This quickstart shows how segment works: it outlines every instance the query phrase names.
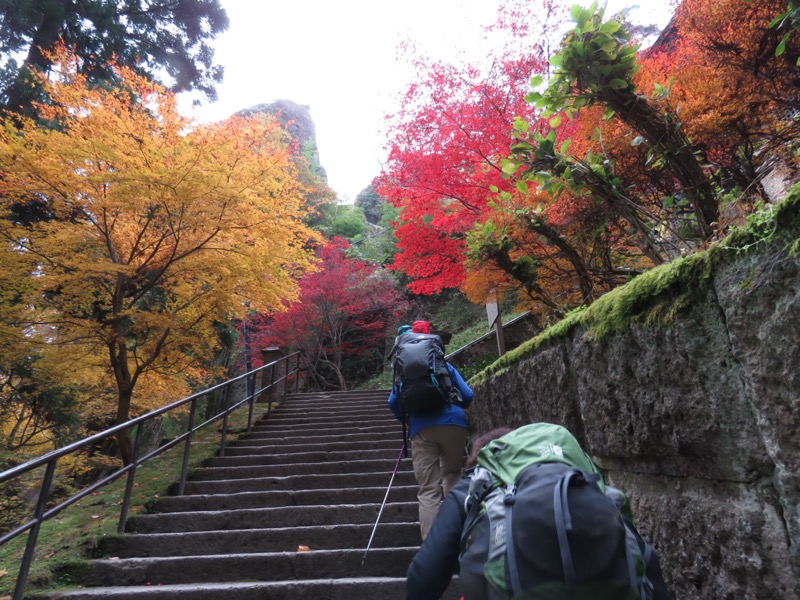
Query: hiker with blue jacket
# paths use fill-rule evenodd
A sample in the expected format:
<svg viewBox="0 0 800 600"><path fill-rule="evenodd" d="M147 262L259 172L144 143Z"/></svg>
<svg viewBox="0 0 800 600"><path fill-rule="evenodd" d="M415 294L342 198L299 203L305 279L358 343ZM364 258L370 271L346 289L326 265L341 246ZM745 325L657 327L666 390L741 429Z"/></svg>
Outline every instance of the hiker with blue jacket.
<svg viewBox="0 0 800 600"><path fill-rule="evenodd" d="M431 335L430 324L425 321L414 321L411 332L399 336L394 357L395 380L387 405L397 419L408 424L408 436L411 442L411 455L416 480L418 484L419 517L422 540L426 538L444 498L461 478L468 424L464 409L472 402L474 394L455 367L445 362L443 344L439 335Z"/></svg>
<svg viewBox="0 0 800 600"><path fill-rule="evenodd" d="M439 600L450 584L453 574L459 574L463 600L480 600L510 598L537 598L583 600L671 600L656 552L636 530L625 494L604 484L595 465L566 428L548 423L535 423L515 429L497 428L475 438L467 463L467 474L446 497L428 535L413 558L406 575L406 600ZM569 524L560 540L558 521ZM503 533L510 520L512 535ZM517 482L514 486L501 483L509 479ZM511 506L516 511L513 520L508 513ZM507 505L509 492L516 499ZM578 477L564 475L580 470ZM490 500L494 488L497 501Z"/></svg>

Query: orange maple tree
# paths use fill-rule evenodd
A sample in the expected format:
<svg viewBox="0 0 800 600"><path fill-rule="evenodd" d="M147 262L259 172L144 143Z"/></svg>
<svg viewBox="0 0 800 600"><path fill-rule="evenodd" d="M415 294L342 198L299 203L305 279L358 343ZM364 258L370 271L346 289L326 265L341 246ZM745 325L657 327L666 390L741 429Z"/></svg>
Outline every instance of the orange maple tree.
<svg viewBox="0 0 800 600"><path fill-rule="evenodd" d="M716 169L720 186L729 188L750 189L759 182L767 163L782 155L789 164L793 163L792 149L800 132L797 121L790 117L800 97L796 83L797 73L796 62L800 52L800 39L789 36L783 55L775 56L784 32L770 26L774 18L786 10L786 0L684 0L678 7L669 28L662 35L660 43L640 56L642 68L637 74L637 85L644 90L651 90L656 86L669 86L669 93L663 95L663 104L679 112L682 124L690 137L701 142L705 161Z"/></svg>
<svg viewBox="0 0 800 600"><path fill-rule="evenodd" d="M1 253L26 264L27 284L33 288L23 302L35 308L28 323L18 323L19 340L63 350L65 376L69 377L70 364L91 364L113 380L113 411L108 410L109 397L98 389L94 405L86 408L96 416L111 413L116 424L126 421L132 413L152 407L186 391L188 377L200 377L218 340L213 324L244 313L246 305L266 313L297 296L296 278L311 268L314 260L307 243L318 236L304 225L303 189L296 178L285 134L274 120L233 119L206 127L195 127L178 113L175 96L129 69L112 65L121 85L115 88L92 86L78 67L78 59L62 48L54 59L59 69L48 77L37 75L51 102L37 106L40 118L54 126L45 130L32 120L4 117L0 143ZM17 205L34 203L44 218L31 222L15 219ZM120 438L124 459L130 459L130 439Z"/></svg>

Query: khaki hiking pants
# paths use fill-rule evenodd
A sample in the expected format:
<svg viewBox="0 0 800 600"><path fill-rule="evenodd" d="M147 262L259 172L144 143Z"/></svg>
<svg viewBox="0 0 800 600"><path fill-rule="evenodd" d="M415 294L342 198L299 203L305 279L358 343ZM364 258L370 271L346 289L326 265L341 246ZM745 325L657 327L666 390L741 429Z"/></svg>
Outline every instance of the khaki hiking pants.
<svg viewBox="0 0 800 600"><path fill-rule="evenodd" d="M411 440L412 459L415 476L418 484L419 516L422 539L425 539L432 525L443 499L461 478L467 430L462 427L451 425L441 425L422 429Z"/></svg>

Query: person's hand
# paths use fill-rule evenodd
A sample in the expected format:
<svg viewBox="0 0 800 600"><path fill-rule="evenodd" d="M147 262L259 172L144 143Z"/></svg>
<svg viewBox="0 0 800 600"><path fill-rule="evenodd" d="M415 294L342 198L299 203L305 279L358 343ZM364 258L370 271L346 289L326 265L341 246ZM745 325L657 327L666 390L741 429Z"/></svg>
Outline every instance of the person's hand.
<svg viewBox="0 0 800 600"><path fill-rule="evenodd" d="M463 407L464 403L463 398L460 392L455 388L451 388L448 399L450 403L457 405L455 406Z"/></svg>

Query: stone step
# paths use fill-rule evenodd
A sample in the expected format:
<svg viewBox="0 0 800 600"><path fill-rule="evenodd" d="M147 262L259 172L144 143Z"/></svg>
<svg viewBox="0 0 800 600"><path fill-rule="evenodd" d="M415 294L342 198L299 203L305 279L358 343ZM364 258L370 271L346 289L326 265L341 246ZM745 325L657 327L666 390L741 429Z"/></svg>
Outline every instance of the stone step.
<svg viewBox="0 0 800 600"><path fill-rule="evenodd" d="M367 440L350 442L344 441L317 443L293 443L289 445L276 442L280 440L270 440L263 443L257 443L252 440L244 440L231 443L225 450L225 455L232 456L263 454L284 454L290 446L298 452L323 451L328 452L362 450L393 449L398 455L402 444L401 435L395 440L381 440L373 441Z"/></svg>
<svg viewBox="0 0 800 600"><path fill-rule="evenodd" d="M375 531L371 548L386 548L398 546L418 546L421 542L418 522L384 522L382 518L376 529L374 522L370 524L326 525L238 530L140 534L132 533L103 537L92 554L96 558L118 558L141 557L280 552L296 551L299 546L306 546L313 550L348 548L366 548L373 530Z"/></svg>
<svg viewBox="0 0 800 600"><path fill-rule="evenodd" d="M286 452L291 448L287 447L282 454L268 454L237 456L228 455L207 459L203 466L212 467L281 464L287 464L309 462L318 463L322 462L348 460L371 459L392 461L392 468L397 460L399 453L399 448L378 450L355 450L351 451L341 450L334 452L317 451L301 452Z"/></svg>
<svg viewBox="0 0 800 600"><path fill-rule="evenodd" d="M268 432L258 432L239 437L238 443L251 442L255 445L280 443L286 446L298 443L315 444L334 443L332 442L380 441L393 440L397 442L402 442L402 430L399 424L366 432L356 429L302 430L275 430Z"/></svg>
<svg viewBox="0 0 800 600"><path fill-rule="evenodd" d="M256 491L281 490L286 491L324 489L342 489L346 490L361 487L378 487L384 485L388 486L392 474L386 473L364 473L366 474L346 475L337 474L316 476L312 475L303 475L284 477L255 478L232 480L187 481L185 485L185 494L223 494ZM394 479L393 485L411 485L415 484L413 472L409 471L398 471ZM175 495L178 484L173 484L167 494Z"/></svg>
<svg viewBox="0 0 800 600"><path fill-rule="evenodd" d="M397 600L405 596L405 579L401 577L353 577L349 578L294 580L271 582L236 582L197 584L153 585L142 587L104 587L55 592L51 594L27 596L27 600L102 600L106 598L113 600ZM443 595L441 600L458 600L461 596L456 578Z"/></svg>
<svg viewBox="0 0 800 600"><path fill-rule="evenodd" d="M307 579L355 577L403 577L416 548L412 547L372 548L363 563L364 549L342 549L295 552L240 553L193 556L121 558L116 560L99 559L86 563L65 564L59 570L62 575L72 578L79 575L82 584L90 587L162 585L235 581L273 581Z"/></svg>
<svg viewBox="0 0 800 600"><path fill-rule="evenodd" d="M300 409L315 410L333 412L339 410L358 409L356 408L381 406L385 407L391 392L389 390L384 394L376 394L369 396L356 397L352 396L339 398L327 397L307 398L303 399L297 397L289 398L284 402L279 402L277 405L273 404L272 408L273 412L280 410L296 410Z"/></svg>
<svg viewBox="0 0 800 600"><path fill-rule="evenodd" d="M369 410L365 409L332 414L328 412L316 411L299 411L287 412L275 411L267 418L262 418L252 424L255 426L262 426L277 423L285 423L283 424L314 422L343 425L348 425L356 423L370 423L396 420L394 415L385 407L375 407Z"/></svg>
<svg viewBox="0 0 800 600"><path fill-rule="evenodd" d="M298 410L302 409L311 410L322 410L330 412L340 410L345 410L363 408L369 408L379 406L386 407L391 392L388 391L384 394L374 395L370 397L355 398L354 397L339 399L322 398L312 399L305 399L291 398L284 402L278 402L277 405L273 399L272 412L283 410Z"/></svg>
<svg viewBox="0 0 800 600"><path fill-rule="evenodd" d="M350 405L344 406L338 405L334 407L327 406L321 407L299 407L293 406L281 407L273 410L269 416L259 420L266 421L274 417L279 418L312 416L315 417L330 417L334 420L345 420L350 417L357 417L378 418L393 414L388 410L387 399L381 401L368 404Z"/></svg>
<svg viewBox="0 0 800 600"><path fill-rule="evenodd" d="M388 475L393 471L396 461L391 459L364 459L366 460L332 461L309 463L257 465L209 467L199 468L191 473L190 480L197 481L270 477L283 477L291 475L316 474L324 475L333 474L378 473L384 470ZM412 469L412 464L410 460L402 460L399 469L408 470Z"/></svg>
<svg viewBox="0 0 800 600"><path fill-rule="evenodd" d="M392 390L387 388L382 390L360 390L328 392L309 392L292 394L288 395L287 399L292 405L296 405L306 403L317 403L321 401L337 402L345 402L355 400L368 400L371 398L386 398Z"/></svg>
<svg viewBox="0 0 800 600"><path fill-rule="evenodd" d="M176 496L162 496L148 504L150 511L160 513L194 511L225 510L287 506L320 505L340 503L345 504L359 504L381 502L385 496L388 502L410 502L416 500L417 486L413 485L398 486L393 484L386 497L388 479L385 486L377 487L283 491L284 490Z"/></svg>
<svg viewBox="0 0 800 600"><path fill-rule="evenodd" d="M302 416L309 415L342 418L347 415L356 415L360 414L378 416L391 414L388 408L388 395L378 400L373 400L369 402L362 401L358 402L329 404L308 404L304 405L291 403L276 407L271 410L269 415L264 417L265 420L274 416Z"/></svg>
<svg viewBox="0 0 800 600"><path fill-rule="evenodd" d="M309 415L301 416L289 416L283 417L273 414L267 419L254 423L254 426L268 425L269 427L290 429L319 428L326 428L347 429L378 424L399 423L387 409L384 413L373 416L357 416L349 417L345 420L338 416Z"/></svg>
<svg viewBox="0 0 800 600"><path fill-rule="evenodd" d="M377 422L362 426L352 425L345 427L330 428L330 426L322 427L311 427L300 429L289 429L277 427L259 427L253 426L250 432L241 433L239 439L262 439L272 437L301 437L307 435L325 435L330 433L334 429L354 434L394 432L402 431L402 426L400 422L396 420Z"/></svg>
<svg viewBox="0 0 800 600"><path fill-rule="evenodd" d="M381 503L368 503L366 504L352 504L274 507L232 510L142 514L129 518L126 527L126 532L147 533L157 533L222 530L323 525L375 523ZM385 523L414 521L418 519L418 506L416 502L387 502L381 514L381 521Z"/></svg>
<svg viewBox="0 0 800 600"><path fill-rule="evenodd" d="M332 424L352 424L353 421L380 424L393 421L397 422L396 418L393 413L389 411L387 407L383 407L371 410L366 413L362 411L336 415L337 418L326 418L332 415L318 415L311 411L298 411L288 412L274 411L268 416L261 417L252 423L252 428L268 428L272 422L285 421L293 419L314 418L321 417L329 427Z"/></svg>

